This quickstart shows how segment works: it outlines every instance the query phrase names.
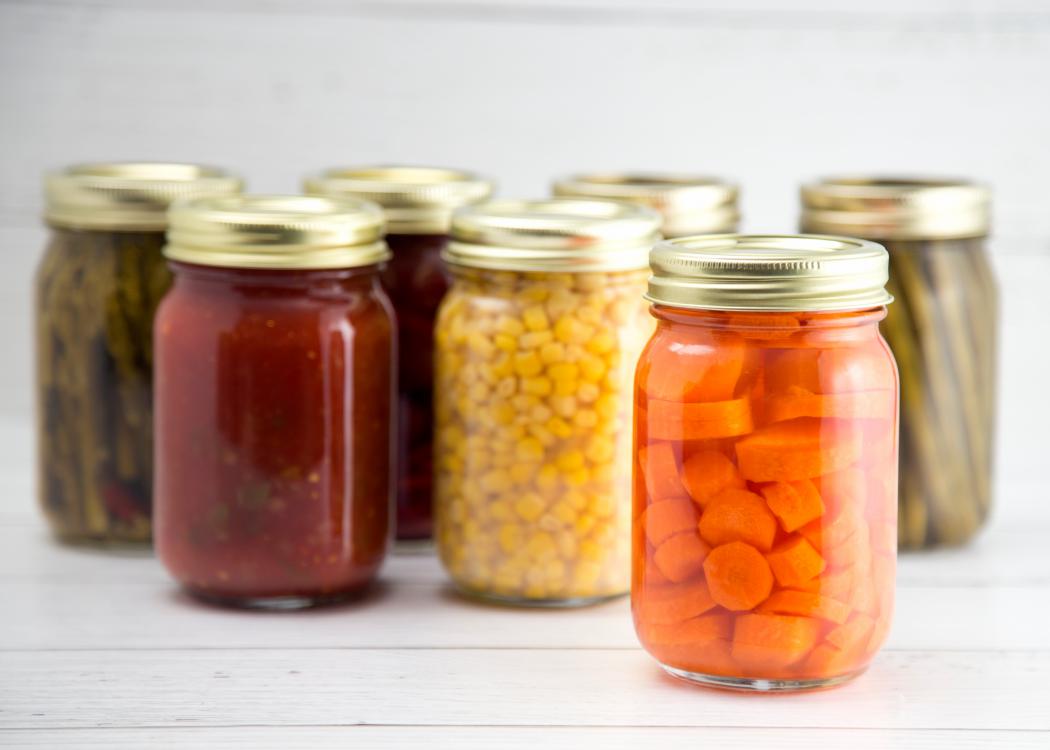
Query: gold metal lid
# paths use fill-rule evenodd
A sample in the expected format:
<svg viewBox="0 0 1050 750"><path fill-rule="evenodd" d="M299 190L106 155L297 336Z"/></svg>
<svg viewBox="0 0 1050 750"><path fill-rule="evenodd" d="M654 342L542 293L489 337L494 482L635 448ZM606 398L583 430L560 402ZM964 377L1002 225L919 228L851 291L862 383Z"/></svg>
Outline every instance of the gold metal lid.
<svg viewBox="0 0 1050 750"><path fill-rule="evenodd" d="M888 276L888 253L881 245L866 240L820 235L746 235L724 234L679 238L662 242L652 249L650 264L653 272L646 297L656 304L699 309L777 311L839 311L865 309L889 304L893 299L884 289Z"/></svg>
<svg viewBox="0 0 1050 750"><path fill-rule="evenodd" d="M175 163L117 162L74 165L45 176L46 221L54 226L119 231L163 231L167 225L166 210L175 199L190 196L219 195L240 193L243 181L223 170L201 165Z"/></svg>
<svg viewBox="0 0 1050 750"><path fill-rule="evenodd" d="M656 210L663 218L662 233L669 238L697 234L731 232L737 229L740 218L738 207L738 188L718 178L698 175L651 173L597 173L572 175L555 181L552 188L554 196L619 200L639 204Z"/></svg>
<svg viewBox="0 0 1050 750"><path fill-rule="evenodd" d="M621 202L556 198L543 200L500 200L460 209L453 215L450 242L442 257L450 264L495 270L532 272L601 271L645 269L652 244L659 240L660 216L650 209Z"/></svg>
<svg viewBox="0 0 1050 750"><path fill-rule="evenodd" d="M329 169L304 181L304 188L307 193L323 195L344 195L373 202L381 206L385 213L388 232L395 234L448 234L451 215L456 208L486 200L493 192L494 184L491 180L469 172L445 168L398 166L367 166L363 167Z"/></svg>
<svg viewBox="0 0 1050 750"><path fill-rule="evenodd" d="M390 254L383 239L383 217L381 209L373 203L337 196L267 195L242 195L183 200L172 205L169 214L168 244L163 251L169 259L198 265L266 269L333 269L372 265L388 259Z"/></svg>
<svg viewBox="0 0 1050 750"><path fill-rule="evenodd" d="M989 232L991 193L986 186L960 179L885 176L877 177L847 177L826 178L801 186L802 209L801 224L804 231L852 235L877 239L947 239L986 236Z"/></svg>

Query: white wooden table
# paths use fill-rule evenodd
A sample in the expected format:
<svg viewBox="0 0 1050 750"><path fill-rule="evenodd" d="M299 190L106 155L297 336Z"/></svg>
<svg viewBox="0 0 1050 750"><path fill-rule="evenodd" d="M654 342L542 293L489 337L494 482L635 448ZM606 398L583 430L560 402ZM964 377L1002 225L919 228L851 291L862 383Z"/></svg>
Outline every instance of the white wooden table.
<svg viewBox="0 0 1050 750"><path fill-rule="evenodd" d="M901 560L896 623L889 643L866 675L839 690L805 695L749 696L692 687L666 677L636 643L625 599L576 611L513 610L469 603L449 591L437 562L430 556L394 556L384 570L382 590L358 605L296 613L250 613L211 608L180 594L153 557L68 548L52 543L33 506L28 426L0 424L0 607L0 747L296 748L343 747L511 748L696 746L759 747L1050 747L1050 494L1046 485L1004 484L991 528L970 549L906 556Z"/></svg>

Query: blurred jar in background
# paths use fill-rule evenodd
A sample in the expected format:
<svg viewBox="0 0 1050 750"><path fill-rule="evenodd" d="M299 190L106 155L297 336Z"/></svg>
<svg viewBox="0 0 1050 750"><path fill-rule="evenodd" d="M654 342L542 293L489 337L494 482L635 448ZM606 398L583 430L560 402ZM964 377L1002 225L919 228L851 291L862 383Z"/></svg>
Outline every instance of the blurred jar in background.
<svg viewBox="0 0 1050 750"><path fill-rule="evenodd" d="M476 174L452 169L403 166L374 166L330 169L305 181L306 193L344 195L371 201L383 207L387 225L386 241L393 254L382 278L397 315L399 331L399 378L398 385L396 537L403 542L429 540L432 528L433 356L433 330L436 311L449 283L440 256L447 244L452 210L487 199L495 188L493 182Z"/></svg>
<svg viewBox="0 0 1050 750"><path fill-rule="evenodd" d="M454 272L454 282L440 309L436 326L435 536L440 557L457 586L469 595L511 603L553 606L580 605L625 593L628 589L631 449L631 386L636 359L652 328L644 298L648 251L658 236L659 216L644 208L608 201L556 199L541 201L498 201L460 210L453 218L452 240L445 255Z"/></svg>
<svg viewBox="0 0 1050 750"><path fill-rule="evenodd" d="M560 197L591 198L624 201L648 207L658 212L662 218L662 235L670 238L690 235L732 232L738 228L740 217L738 206L738 190L736 186L718 178L699 175L638 172L634 173L592 173L576 174L556 180L552 187L553 195Z"/></svg>
<svg viewBox="0 0 1050 750"><path fill-rule="evenodd" d="M850 235L877 240L889 250L890 270L888 289L896 299L881 327L898 361L901 385L901 449L899 542L904 549L961 544L971 539L987 519L991 503L996 395L998 292L985 247L990 221L990 194L987 188L964 180L887 177L826 178L802 187L802 231Z"/></svg>
<svg viewBox="0 0 1050 750"><path fill-rule="evenodd" d="M55 534L66 541L108 543L149 543L151 532L152 456L152 326L155 309L170 285L170 274L162 256L167 207L176 197L238 193L242 182L222 170L190 164L162 163L98 163L73 166L46 176L46 220L51 229L50 240L37 272L35 310L38 431L38 490L40 501Z"/></svg>
<svg viewBox="0 0 1050 750"><path fill-rule="evenodd" d="M243 606L292 609L341 599L366 587L384 559L390 536L393 477L391 427L394 393L395 329L392 310L379 278L381 264L390 256L382 239L382 216L378 206L346 198L299 196L238 196L181 202L172 207L167 255L174 272L174 284L156 316L156 549L163 564L186 589L203 598Z"/></svg>

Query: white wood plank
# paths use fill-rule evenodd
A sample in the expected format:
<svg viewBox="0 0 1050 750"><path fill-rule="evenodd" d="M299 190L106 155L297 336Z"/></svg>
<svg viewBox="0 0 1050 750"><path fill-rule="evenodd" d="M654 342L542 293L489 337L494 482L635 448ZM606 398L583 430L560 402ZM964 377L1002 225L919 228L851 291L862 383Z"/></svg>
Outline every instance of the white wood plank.
<svg viewBox="0 0 1050 750"><path fill-rule="evenodd" d="M56 730L0 731L0 744L11 750L22 748L77 748L81 750L107 750L148 747L157 750L180 750L184 748L252 748L258 750L312 749L362 747L377 750L430 748L532 750L540 745L549 750L591 748L606 750L637 750L641 748L696 748L698 740L708 747L735 748L777 747L787 750L842 750L884 750L889 747L905 747L916 750L985 750L990 747L1008 747L1017 750L1044 750L1049 739L1046 732L993 730L980 732L934 729L926 730L783 728L736 728L714 727L684 729L660 727L404 727L344 726L340 727L253 727L219 728L179 727L150 729L104 728Z"/></svg>
<svg viewBox="0 0 1050 750"><path fill-rule="evenodd" d="M1049 653L886 652L861 679L835 691L805 696L784 696L758 704L733 695L687 687L663 674L641 651L421 650L235 651L7 653L0 654L5 681L0 687L0 727L127 727L331 724L435 725L673 726L964 729L1050 730Z"/></svg>

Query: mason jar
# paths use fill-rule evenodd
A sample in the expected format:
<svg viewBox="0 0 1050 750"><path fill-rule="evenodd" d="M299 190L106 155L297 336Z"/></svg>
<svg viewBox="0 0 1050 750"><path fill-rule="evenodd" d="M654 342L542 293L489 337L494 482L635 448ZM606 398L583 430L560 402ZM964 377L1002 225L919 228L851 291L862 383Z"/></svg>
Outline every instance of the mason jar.
<svg viewBox="0 0 1050 750"><path fill-rule="evenodd" d="M175 279L156 316L156 547L160 560L183 587L200 598L231 605L289 609L337 601L359 593L373 580L384 558L390 537L393 469L392 430L396 349L394 315L380 281L381 264L388 259L381 212L375 205L344 198L256 195L192 200L173 205L166 253Z"/></svg>
<svg viewBox="0 0 1050 750"><path fill-rule="evenodd" d="M452 210L482 201L491 195L494 185L491 180L463 170L412 166L371 166L329 169L305 181L308 194L343 195L373 202L381 206L386 218L386 241L393 255L383 274L384 286L391 299L398 320L399 336L398 404L397 432L396 537L400 543L427 542L432 534L433 356L433 327L438 306L449 285L448 274L440 257L447 244Z"/></svg>
<svg viewBox="0 0 1050 750"><path fill-rule="evenodd" d="M223 170L191 164L163 163L97 163L72 166L46 176L46 219L51 235L35 278L35 323L37 430L37 483L39 500L53 532L63 541L111 544L148 544L151 539L153 406L152 387L152 326L154 313L171 280L162 256L167 206L179 196L230 194L240 191L241 181Z"/></svg>
<svg viewBox="0 0 1050 750"><path fill-rule="evenodd" d="M802 187L802 227L804 231L831 232L872 239L884 243L889 253L889 289L896 299L881 327L900 366L901 397L900 545L908 549L964 544L985 524L991 507L995 424L998 335L998 291L985 247L990 221L990 194L987 188L964 180L864 177L823 179Z"/></svg>
<svg viewBox="0 0 1050 750"><path fill-rule="evenodd" d="M558 199L541 201L499 201L459 210L452 219L452 240L444 257L454 271L453 285L440 307L436 327L435 435L436 541L442 562L458 588L471 596L510 603L555 606L584 604L627 593L629 576L631 385L635 361L651 329L644 302L647 252L658 236L659 217L647 209L613 202Z"/></svg>
<svg viewBox="0 0 1050 750"><path fill-rule="evenodd" d="M558 179L553 184L552 189L554 196L624 201L648 207L658 212L662 219L662 236L675 237L701 234L733 232L737 230L740 219L738 204L739 191L736 186L721 178L695 174L648 172L604 172L575 174Z"/></svg>
<svg viewBox="0 0 1050 750"><path fill-rule="evenodd" d="M635 456L632 608L641 645L672 675L701 684L747 690L798 690L836 685L862 672L885 640L892 617L896 555L897 375L894 360L878 329L888 304L886 250L872 242L824 236L711 235L665 241L652 250L649 292L657 328L639 360L635 385Z"/></svg>

